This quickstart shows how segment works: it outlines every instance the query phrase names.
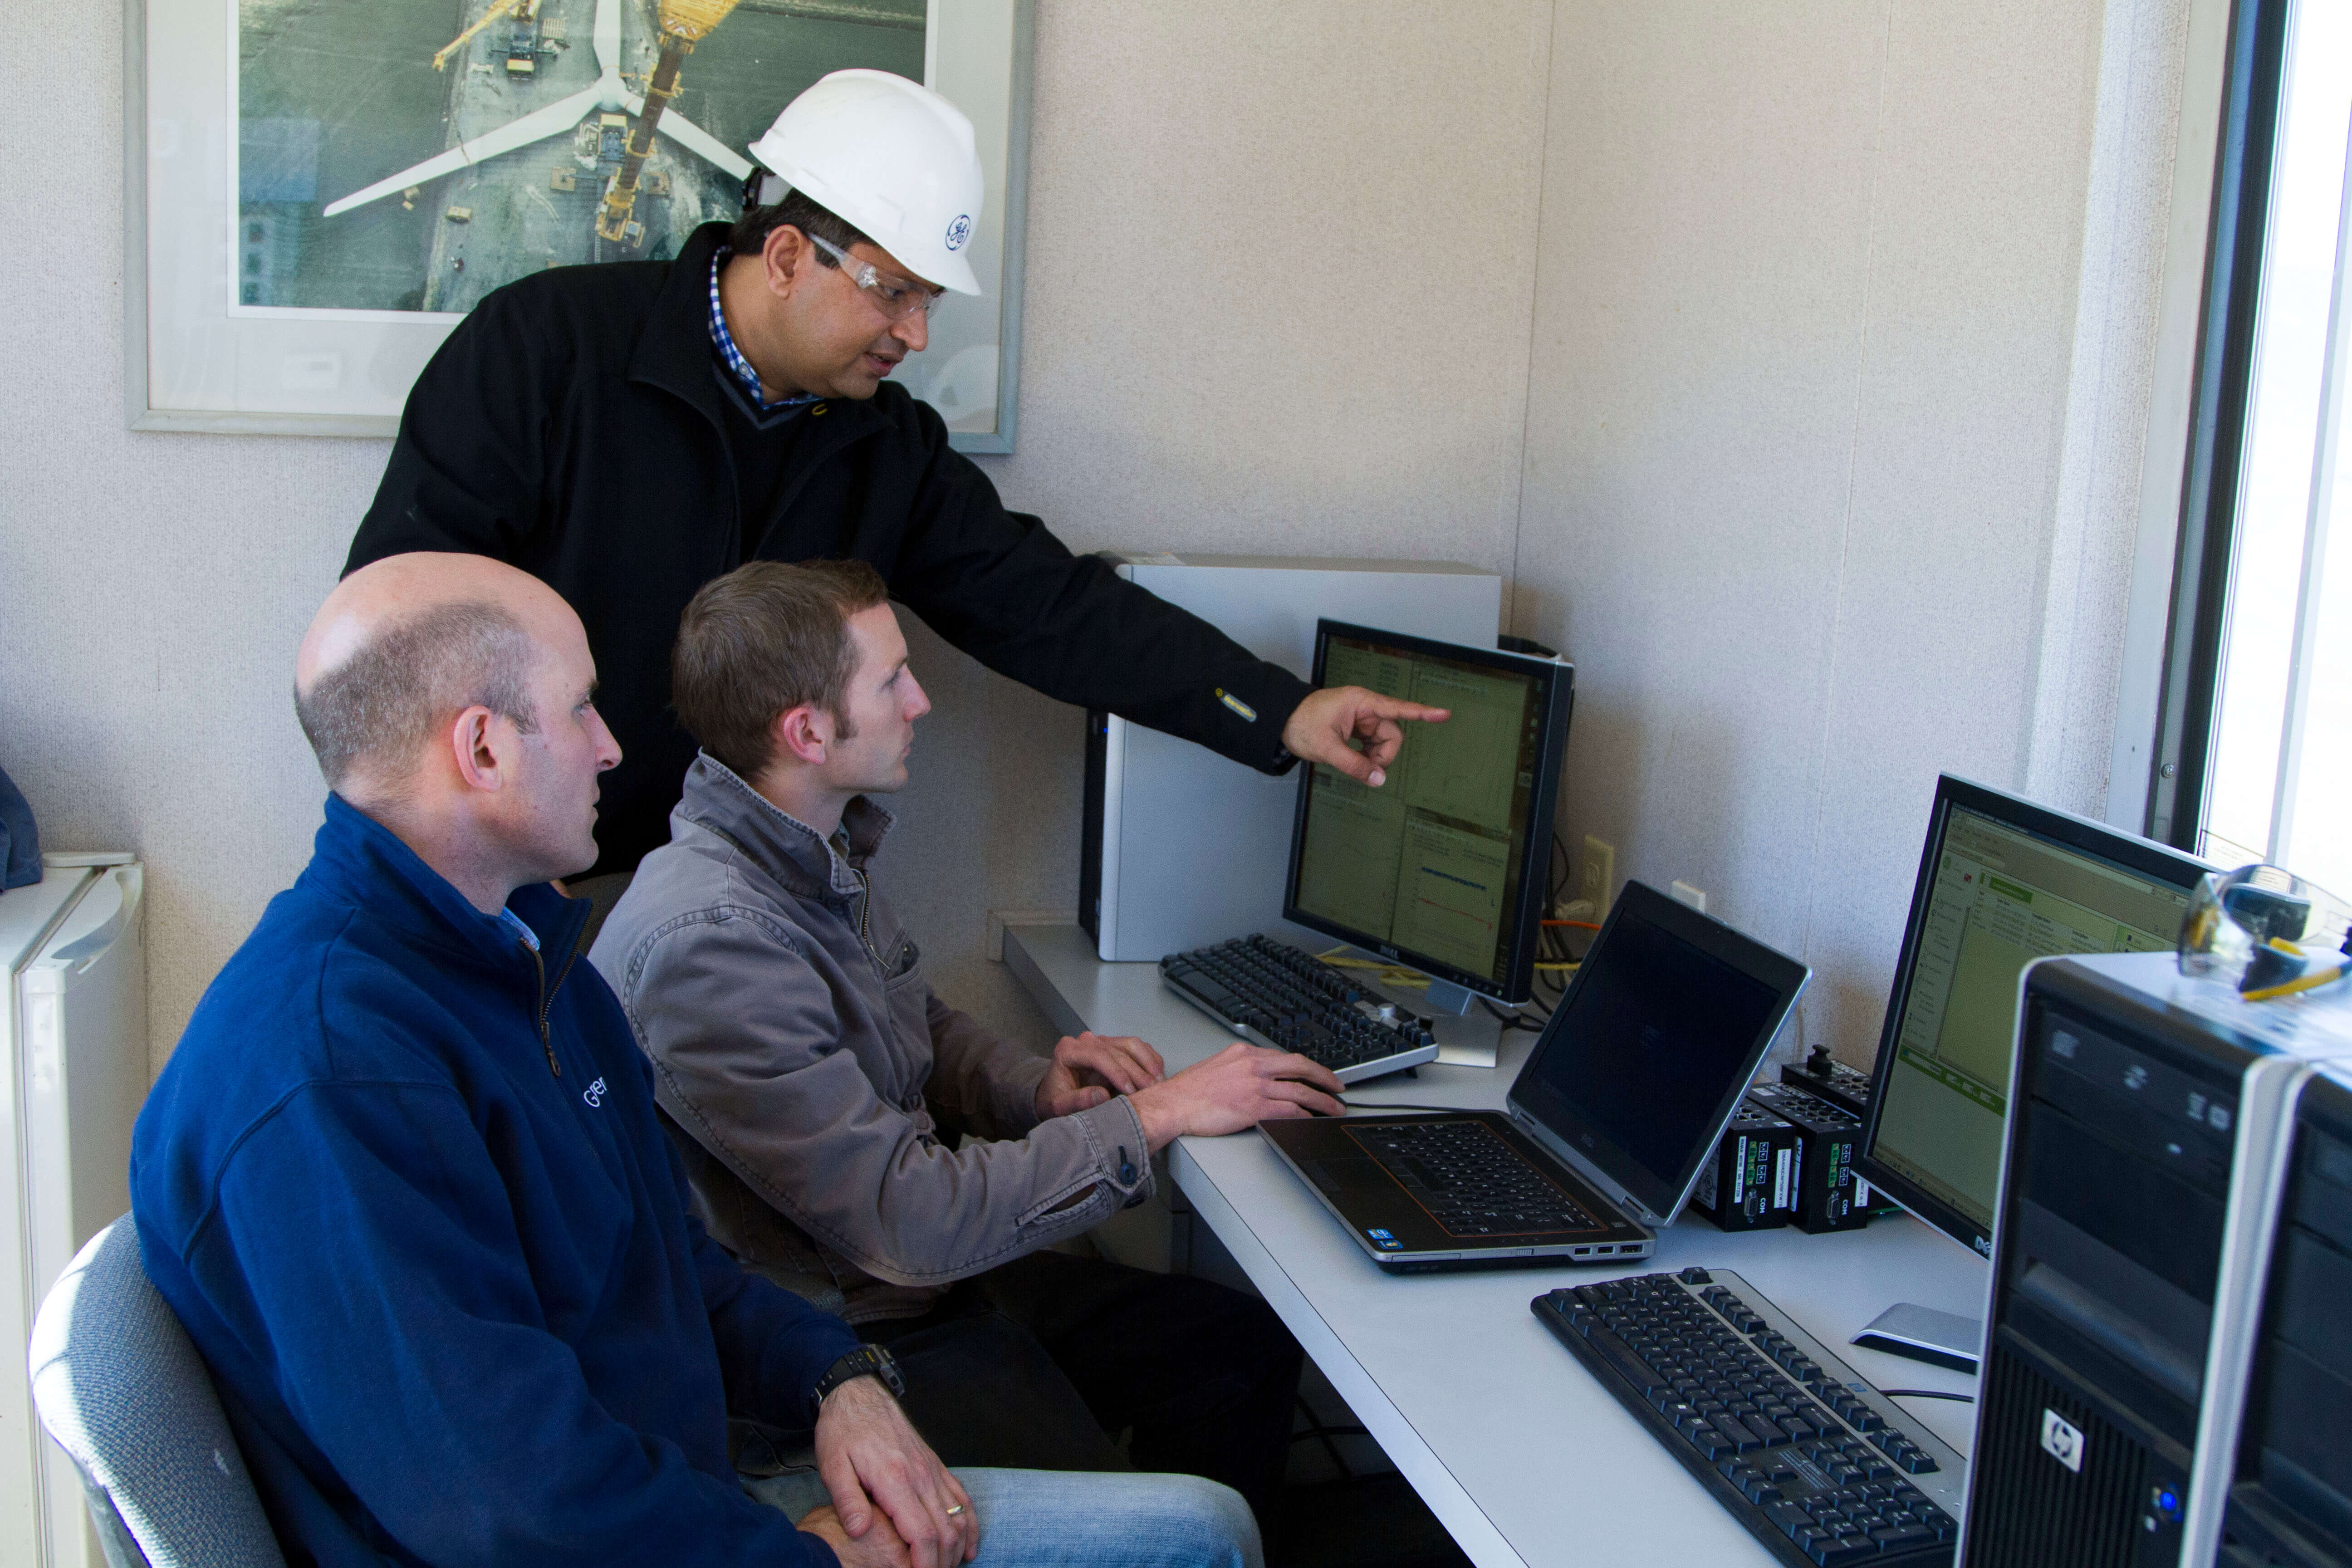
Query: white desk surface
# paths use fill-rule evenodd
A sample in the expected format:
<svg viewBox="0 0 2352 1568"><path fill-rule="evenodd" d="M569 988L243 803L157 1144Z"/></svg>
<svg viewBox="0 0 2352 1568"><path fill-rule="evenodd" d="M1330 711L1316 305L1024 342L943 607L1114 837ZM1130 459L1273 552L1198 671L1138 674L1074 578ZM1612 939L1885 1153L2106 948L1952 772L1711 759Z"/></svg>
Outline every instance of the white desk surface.
<svg viewBox="0 0 2352 1568"><path fill-rule="evenodd" d="M1877 1220L1864 1231L1815 1237L1790 1228L1734 1237L1691 1217L1666 1229L1653 1258L1630 1264L1384 1277L1255 1134L1180 1140L1170 1162L1183 1194L1464 1550L1483 1568L1591 1562L1769 1565L1772 1559L1534 1319L1529 1300L1557 1286L1699 1264L1736 1270L1877 1386L1974 1393L1976 1379L1845 1343L1872 1318L1898 1299L1976 1317L1983 1310L1986 1265L1907 1216ZM1009 927L1005 959L1062 1029L1142 1036L1177 1069L1222 1048L1229 1037L1163 986L1152 963L1102 963L1076 926ZM1513 1032L1496 1069L1438 1066L1349 1090L1350 1100L1498 1109L1534 1036ZM1970 1447L1973 1405L1910 1399L1903 1406L1965 1455Z"/></svg>

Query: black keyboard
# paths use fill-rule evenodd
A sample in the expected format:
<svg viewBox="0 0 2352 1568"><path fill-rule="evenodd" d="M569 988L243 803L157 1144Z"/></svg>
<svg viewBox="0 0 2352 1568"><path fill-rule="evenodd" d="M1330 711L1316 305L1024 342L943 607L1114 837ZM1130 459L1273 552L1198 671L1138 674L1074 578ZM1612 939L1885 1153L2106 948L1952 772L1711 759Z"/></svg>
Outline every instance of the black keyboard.
<svg viewBox="0 0 2352 1568"><path fill-rule="evenodd" d="M1370 1125L1348 1129L1353 1141L1393 1176L1449 1234L1465 1237L1511 1236L1601 1229L1587 1211L1537 1170L1489 1127L1475 1121Z"/></svg>
<svg viewBox="0 0 2352 1568"><path fill-rule="evenodd" d="M1286 943L1259 935L1164 957L1159 963L1163 980L1176 993L1251 1043L1298 1053L1331 1069L1343 1083L1358 1082L1433 1060L1438 1052L1430 1023L1396 1007L1337 969Z"/></svg>
<svg viewBox="0 0 2352 1568"><path fill-rule="evenodd" d="M1903 1412L1735 1274L1693 1268L1550 1291L1530 1303L1537 1316L1749 1531L1793 1568L1866 1563L1907 1568L1950 1564L1966 1483L1966 1462L1928 1431L1906 1432Z"/></svg>

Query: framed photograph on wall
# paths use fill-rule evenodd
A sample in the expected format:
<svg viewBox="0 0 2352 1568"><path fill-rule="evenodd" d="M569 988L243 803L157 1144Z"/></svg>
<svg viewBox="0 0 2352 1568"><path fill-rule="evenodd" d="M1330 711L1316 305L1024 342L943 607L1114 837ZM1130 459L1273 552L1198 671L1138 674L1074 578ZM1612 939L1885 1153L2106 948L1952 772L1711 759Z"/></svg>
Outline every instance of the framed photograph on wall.
<svg viewBox="0 0 2352 1568"><path fill-rule="evenodd" d="M925 352L904 362L897 377L941 413L961 451L1013 450L1034 0L128 0L126 83L133 132L127 139L127 417L134 429L389 437L415 376L454 325L490 289L545 268L669 258L699 223L733 218L751 164L745 150L791 99L826 72L855 65L924 80L972 118L983 162L987 204L968 251L984 292L941 302ZM605 201L649 82L669 68L676 86L625 205ZM662 26L683 17L699 36L664 58Z"/></svg>

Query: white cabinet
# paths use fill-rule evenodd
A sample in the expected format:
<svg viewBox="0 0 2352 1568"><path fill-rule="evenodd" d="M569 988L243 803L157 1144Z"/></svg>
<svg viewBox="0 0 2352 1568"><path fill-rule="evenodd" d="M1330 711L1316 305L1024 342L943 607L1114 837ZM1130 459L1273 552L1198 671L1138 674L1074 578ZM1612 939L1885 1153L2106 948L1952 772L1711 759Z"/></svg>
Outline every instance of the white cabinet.
<svg viewBox="0 0 2352 1568"><path fill-rule="evenodd" d="M37 1303L85 1241L128 1208L127 1166L131 1131L148 1083L142 870L129 855L46 855L42 882L0 895L0 1563L39 1568L97 1568L101 1563L73 1465L43 1434L32 1406L25 1349Z"/></svg>

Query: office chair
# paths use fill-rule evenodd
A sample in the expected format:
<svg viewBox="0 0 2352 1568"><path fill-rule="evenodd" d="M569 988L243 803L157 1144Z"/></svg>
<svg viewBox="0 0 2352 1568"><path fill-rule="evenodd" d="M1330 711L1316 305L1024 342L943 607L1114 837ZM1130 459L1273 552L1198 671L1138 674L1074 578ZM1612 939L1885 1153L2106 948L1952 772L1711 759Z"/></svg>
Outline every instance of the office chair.
<svg viewBox="0 0 2352 1568"><path fill-rule="evenodd" d="M34 1396L44 1426L76 1464L110 1568L284 1568L284 1563L226 1422L208 1373L180 1323L143 1272L135 1227L127 1214L94 1237L79 1253L41 1304L29 1343Z"/></svg>

